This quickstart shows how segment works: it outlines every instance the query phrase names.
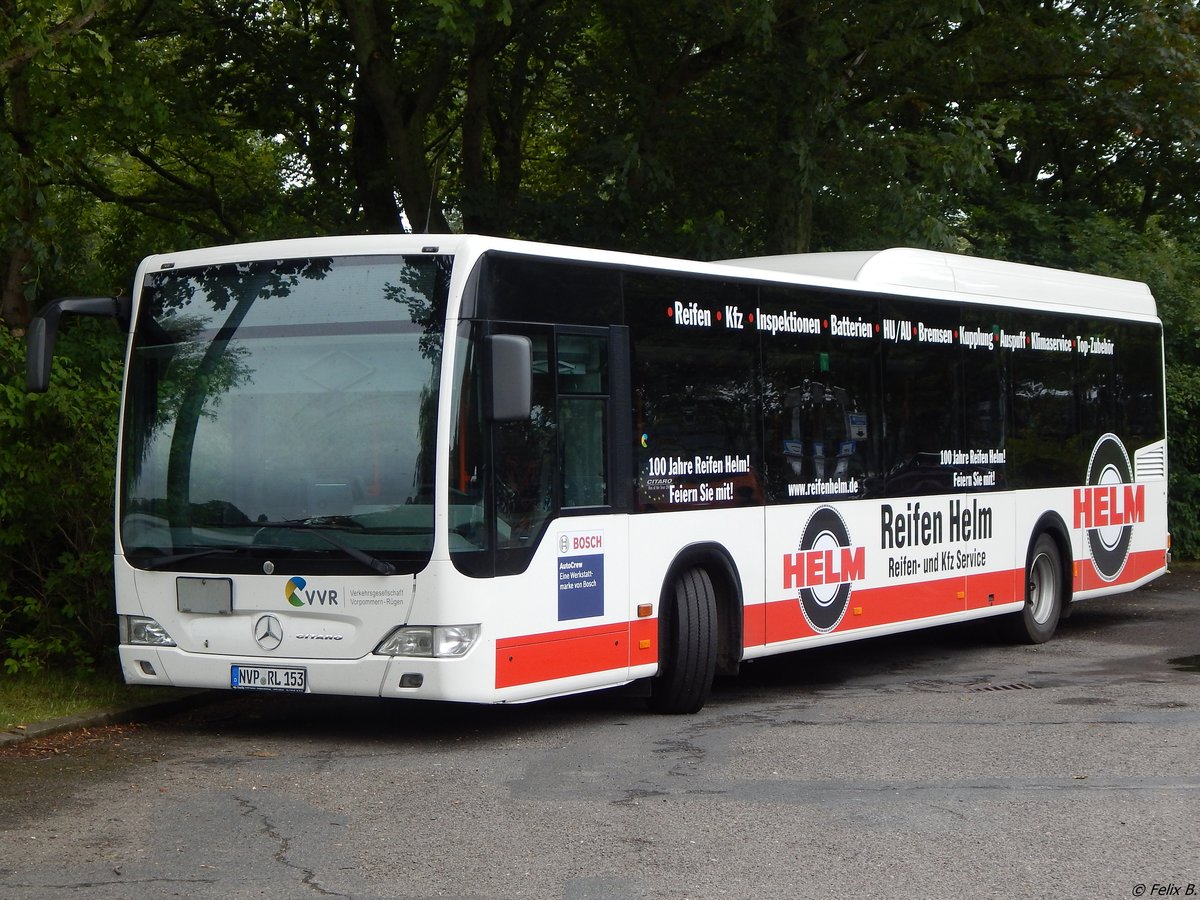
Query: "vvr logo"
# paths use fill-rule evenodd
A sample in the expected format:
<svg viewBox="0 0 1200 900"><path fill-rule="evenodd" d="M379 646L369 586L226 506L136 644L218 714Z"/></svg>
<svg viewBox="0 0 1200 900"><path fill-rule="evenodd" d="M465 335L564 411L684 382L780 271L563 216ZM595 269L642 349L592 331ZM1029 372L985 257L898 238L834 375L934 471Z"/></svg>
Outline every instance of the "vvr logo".
<svg viewBox="0 0 1200 900"><path fill-rule="evenodd" d="M285 586L284 594L288 603L294 607L301 608L307 605L333 606L338 605L338 592L332 589L326 590L306 590L306 581L298 575L289 579Z"/></svg>
<svg viewBox="0 0 1200 900"><path fill-rule="evenodd" d="M818 633L826 633L835 629L844 616L852 589L852 582L865 578L865 548L852 545L844 520L830 507L821 507L812 514L804 530L797 553L783 555L783 584L786 589L796 589L802 612L809 625Z"/></svg>

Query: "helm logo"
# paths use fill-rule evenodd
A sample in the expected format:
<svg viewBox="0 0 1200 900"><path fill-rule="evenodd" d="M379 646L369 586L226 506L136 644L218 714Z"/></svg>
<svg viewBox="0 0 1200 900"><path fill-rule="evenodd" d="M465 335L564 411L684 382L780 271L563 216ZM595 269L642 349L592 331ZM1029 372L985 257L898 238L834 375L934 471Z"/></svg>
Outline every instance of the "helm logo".
<svg viewBox="0 0 1200 900"><path fill-rule="evenodd" d="M804 529L797 553L783 555L783 585L785 589L795 588L803 616L811 628L818 633L826 633L835 629L844 618L854 581L865 578L865 548L853 546L846 526L840 515L831 507L825 506L814 511Z"/></svg>
<svg viewBox="0 0 1200 900"><path fill-rule="evenodd" d="M1126 450L1116 434L1107 433L1098 440L1091 454L1084 487L1074 491L1074 528L1086 530L1085 538L1089 554L1099 576L1105 581L1114 581L1121 573L1128 558L1134 524L1145 520L1145 486L1133 483L1133 472Z"/></svg>

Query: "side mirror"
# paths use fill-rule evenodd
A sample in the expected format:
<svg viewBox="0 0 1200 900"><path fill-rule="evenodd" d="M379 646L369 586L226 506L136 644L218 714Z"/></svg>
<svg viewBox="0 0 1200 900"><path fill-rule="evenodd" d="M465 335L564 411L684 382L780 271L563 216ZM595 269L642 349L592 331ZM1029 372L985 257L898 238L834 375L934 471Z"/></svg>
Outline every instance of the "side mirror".
<svg viewBox="0 0 1200 900"><path fill-rule="evenodd" d="M107 297L68 297L54 300L44 306L31 321L27 330L27 392L44 392L48 389L53 355L60 321L63 314L111 317L128 324L129 309L120 299Z"/></svg>
<svg viewBox="0 0 1200 900"><path fill-rule="evenodd" d="M488 419L501 422L529 420L532 409L532 342L528 337L519 335L491 335L486 340L490 365L490 386Z"/></svg>

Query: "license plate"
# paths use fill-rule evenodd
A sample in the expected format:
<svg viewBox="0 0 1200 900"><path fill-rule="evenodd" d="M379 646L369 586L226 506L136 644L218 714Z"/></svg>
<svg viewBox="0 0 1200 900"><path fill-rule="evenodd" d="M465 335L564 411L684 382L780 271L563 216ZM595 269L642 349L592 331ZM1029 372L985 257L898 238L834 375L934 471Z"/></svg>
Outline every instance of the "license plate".
<svg viewBox="0 0 1200 900"><path fill-rule="evenodd" d="M306 668L234 665L231 668L231 688L247 690L295 692L305 692L307 688Z"/></svg>

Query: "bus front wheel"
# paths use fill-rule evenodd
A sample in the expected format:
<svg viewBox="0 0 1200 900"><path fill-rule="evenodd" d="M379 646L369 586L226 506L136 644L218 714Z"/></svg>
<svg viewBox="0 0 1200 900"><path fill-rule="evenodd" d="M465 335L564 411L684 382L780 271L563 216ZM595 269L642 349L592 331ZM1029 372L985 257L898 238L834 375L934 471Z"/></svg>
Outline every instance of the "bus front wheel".
<svg viewBox="0 0 1200 900"><path fill-rule="evenodd" d="M696 567L682 572L674 583L672 595L659 614L666 618L662 625L660 649L663 659L660 673L652 682L650 702L653 709L662 713L691 714L702 708L711 690L717 657L717 613L715 593L710 576L704 569Z"/></svg>
<svg viewBox="0 0 1200 900"><path fill-rule="evenodd" d="M1025 575L1025 605L1021 612L1014 615L1011 621L1014 637L1023 643L1038 644L1046 642L1053 636L1063 611L1064 596L1062 559L1057 543L1047 534L1043 533L1038 538L1030 555Z"/></svg>

